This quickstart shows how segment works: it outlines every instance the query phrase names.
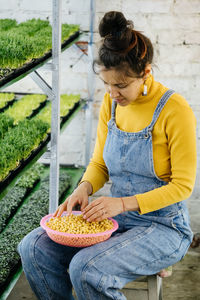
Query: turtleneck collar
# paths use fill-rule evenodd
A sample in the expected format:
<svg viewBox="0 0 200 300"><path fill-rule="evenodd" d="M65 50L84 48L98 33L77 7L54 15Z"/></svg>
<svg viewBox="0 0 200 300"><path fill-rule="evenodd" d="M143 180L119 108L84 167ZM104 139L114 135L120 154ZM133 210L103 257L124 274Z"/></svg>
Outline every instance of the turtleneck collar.
<svg viewBox="0 0 200 300"><path fill-rule="evenodd" d="M144 103L149 101L152 100L153 96L155 92L156 86L155 88L156 82L154 80L153 76L151 73L147 79L146 79L145 83L147 86L147 96L143 96L142 93L143 93L143 89L144 85L142 84L141 86L139 95L136 100L129 104L132 105L137 105L139 103Z"/></svg>

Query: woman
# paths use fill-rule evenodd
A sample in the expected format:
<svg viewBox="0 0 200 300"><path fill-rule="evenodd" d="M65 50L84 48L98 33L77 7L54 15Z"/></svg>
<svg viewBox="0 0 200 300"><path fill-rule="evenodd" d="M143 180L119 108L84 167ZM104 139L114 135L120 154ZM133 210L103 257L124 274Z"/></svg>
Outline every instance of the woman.
<svg viewBox="0 0 200 300"><path fill-rule="evenodd" d="M190 228L187 208L184 200L190 196L195 182L196 162L196 139L195 135L196 125L194 114L184 98L155 80L151 74L151 65L153 57L153 48L149 39L141 33L133 29L132 21L127 21L121 12L107 12L101 21L99 27L99 32L103 40L99 52L99 56L95 64L98 68L98 72L105 85L106 91L100 112L96 144L92 159L78 187L64 203L60 205L54 215L59 217L65 209L70 214L75 204L80 204L85 219L89 221L99 221L109 217L114 217L119 222L119 229L109 240L83 249L62 246L51 241L41 228L36 229L23 239L19 247L25 273L33 290L39 299L73 299L71 292L72 284L79 300L92 299L125 299L124 295L119 291L124 285L142 275L156 274L161 270L179 261L186 253L193 236ZM88 197L101 188L110 179L112 183L110 197L101 197L88 204Z"/></svg>

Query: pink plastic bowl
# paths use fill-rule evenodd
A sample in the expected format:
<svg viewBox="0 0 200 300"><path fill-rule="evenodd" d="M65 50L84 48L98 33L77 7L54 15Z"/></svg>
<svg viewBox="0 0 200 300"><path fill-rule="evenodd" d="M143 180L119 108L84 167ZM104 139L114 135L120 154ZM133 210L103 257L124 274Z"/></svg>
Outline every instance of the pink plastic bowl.
<svg viewBox="0 0 200 300"><path fill-rule="evenodd" d="M45 230L50 238L57 243L64 245L75 247L85 247L90 246L94 244L99 243L110 238L111 234L118 229L118 225L117 221L111 218L109 218L113 223L113 228L104 232L97 233L93 234L73 234L65 233L53 230L46 226L46 222L48 222L53 216L53 214L50 214L43 217L40 222L41 227ZM72 211L72 213L76 215L81 214L81 212L79 211ZM65 212L61 215L63 216L67 215L67 212Z"/></svg>

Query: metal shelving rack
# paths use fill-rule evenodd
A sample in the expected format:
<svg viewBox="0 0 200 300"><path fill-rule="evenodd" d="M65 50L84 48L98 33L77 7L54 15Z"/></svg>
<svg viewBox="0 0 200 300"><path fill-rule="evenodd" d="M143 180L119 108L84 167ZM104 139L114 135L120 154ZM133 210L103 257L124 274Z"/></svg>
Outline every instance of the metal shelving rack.
<svg viewBox="0 0 200 300"><path fill-rule="evenodd" d="M52 102L52 107L51 130L51 143L50 178L50 196L49 209L49 213L53 213L56 209L58 205L58 200L59 178L59 147L60 129L60 125L59 121L60 117L60 71L61 41L61 8L62 0L53 0L53 21L52 30L53 34L52 39L52 88L53 95Z"/></svg>
<svg viewBox="0 0 200 300"><path fill-rule="evenodd" d="M47 62L51 57L49 56L44 60L42 59L40 63L31 68L24 70L24 73L20 74L15 74L14 78L9 79L5 82L1 83L0 89L10 85L15 82L28 75L36 83L52 102L51 132L50 151L50 191L49 212L52 213L58 205L58 195L59 161L59 150L60 128L60 119L59 115L60 107L60 68L61 46L63 50L71 45L75 46L74 42L78 39L79 33L74 35L69 41L68 46L61 45L61 22L62 0L52 0L52 52L52 63ZM85 166L87 166L89 162L91 145L92 125L92 116L94 92L94 79L92 63L93 63L93 31L95 11L95 0L90 0L90 23L88 47L88 97L85 105L86 129L85 156ZM43 70L47 70L52 72L52 88L37 71L40 67Z"/></svg>
<svg viewBox="0 0 200 300"><path fill-rule="evenodd" d="M52 87L50 87L46 81L40 76L36 69L26 72L44 92L49 97L52 102L51 136L50 174L50 188L49 211L50 214L57 208L58 204L59 176L59 161L60 127L60 118L59 114L60 110L60 79L61 73L60 68L61 46L61 22L62 0L52 0L52 13L53 17L52 30L52 62L44 64L43 69L52 71ZM95 12L95 0L90 0L90 27L88 47L88 99L85 107L86 117L86 137L85 160L85 166L88 164L90 156L90 149L92 129L92 116L94 92L94 78L92 66L93 60L93 31ZM18 272L14 274L13 279L6 291L2 299L6 299L19 278L22 271L21 267ZM24 73L18 80L25 76Z"/></svg>
<svg viewBox="0 0 200 300"><path fill-rule="evenodd" d="M49 214L55 211L58 205L59 171L59 141L60 131L59 122L60 100L60 58L61 52L60 48L61 38L61 8L62 0L53 0L53 34L52 53L53 57L51 66L52 72L52 118L51 129L51 147L50 170L50 193ZM87 166L89 162L90 155L90 151L92 128L92 113L93 107L94 89L93 60L93 32L95 13L95 0L90 0L90 35L88 45L88 57L89 61L88 78L88 98L86 106L86 137L85 160L85 165ZM32 75L32 78L35 79L35 75ZM37 78L35 81L37 82Z"/></svg>

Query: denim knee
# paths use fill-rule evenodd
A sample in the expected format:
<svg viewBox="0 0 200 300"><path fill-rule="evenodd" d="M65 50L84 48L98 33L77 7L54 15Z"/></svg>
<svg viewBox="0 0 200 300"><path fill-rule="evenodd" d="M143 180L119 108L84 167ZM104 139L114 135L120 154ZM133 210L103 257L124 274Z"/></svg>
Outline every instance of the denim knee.
<svg viewBox="0 0 200 300"><path fill-rule="evenodd" d="M97 294L102 291L103 287L99 286L99 282L101 281L102 273L96 268L94 264L95 256L96 256L94 252L89 249L85 248L79 252L73 257L69 266L69 272L71 281L76 293L79 297L81 300L84 299L98 299L97 296L92 298L93 293L96 295L97 292ZM91 291L92 289L92 293L89 297L88 295L89 291Z"/></svg>
<svg viewBox="0 0 200 300"><path fill-rule="evenodd" d="M33 250L35 243L35 241L38 237L38 233L42 232L40 231L44 229L38 228L36 228L28 234L22 239L18 245L17 249L19 254L20 254L22 262L26 264L31 258L31 254Z"/></svg>
<svg viewBox="0 0 200 300"><path fill-rule="evenodd" d="M24 237L20 242L18 245L17 249L19 254L20 254L22 262L25 262L27 259L29 255L29 248L30 242L29 244L30 240L29 237L30 233Z"/></svg>
<svg viewBox="0 0 200 300"><path fill-rule="evenodd" d="M80 256L80 252L76 254L72 259L69 266L69 270L70 278L74 287L74 285L79 285L80 281L81 281L81 277L82 271L85 265L84 259L83 258L81 254Z"/></svg>

